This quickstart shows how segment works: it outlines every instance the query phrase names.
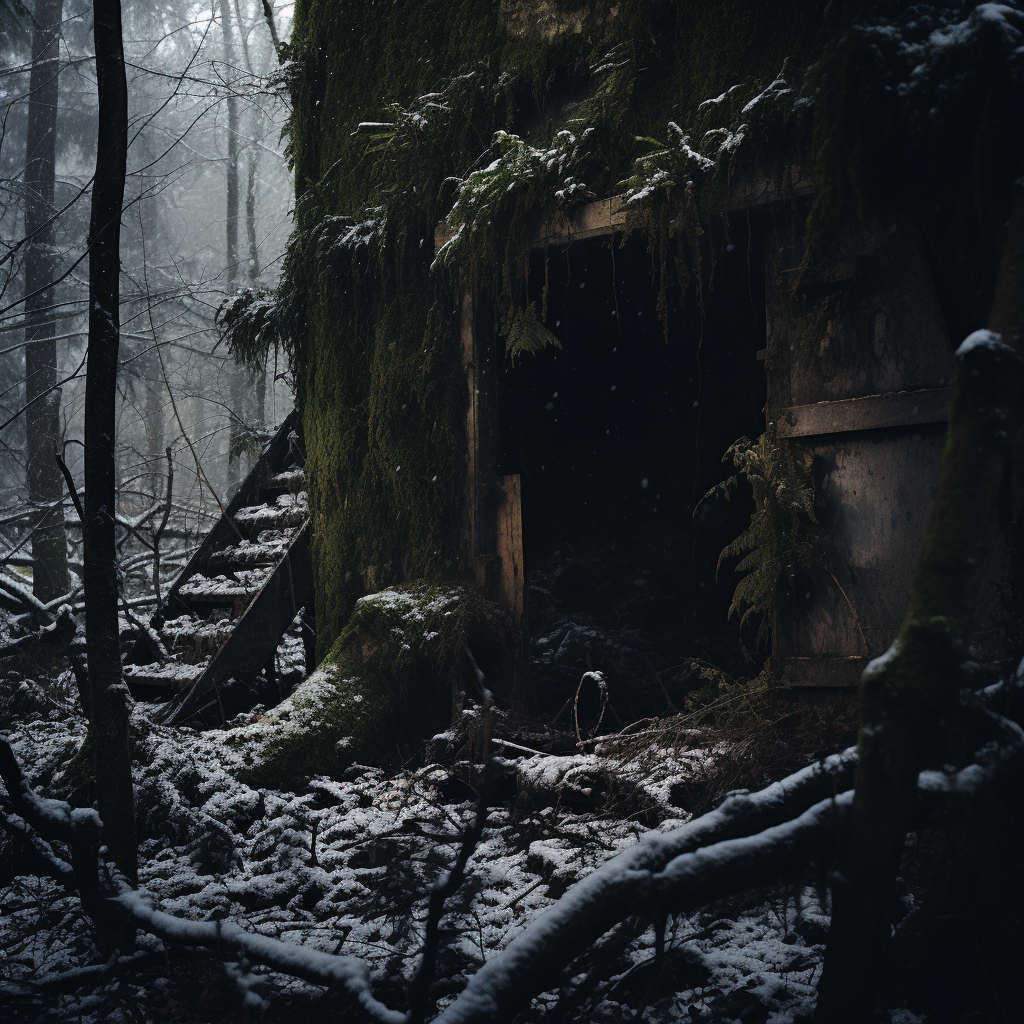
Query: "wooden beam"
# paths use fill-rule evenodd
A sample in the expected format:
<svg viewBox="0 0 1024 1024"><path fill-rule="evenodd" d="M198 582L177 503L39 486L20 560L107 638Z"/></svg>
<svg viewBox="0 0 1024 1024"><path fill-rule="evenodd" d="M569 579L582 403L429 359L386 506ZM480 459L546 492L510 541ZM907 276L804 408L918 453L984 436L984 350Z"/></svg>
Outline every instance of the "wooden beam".
<svg viewBox="0 0 1024 1024"><path fill-rule="evenodd" d="M629 207L622 196L615 196L576 207L567 212L560 211L540 226L533 239L532 246L561 245L590 238L607 236L628 230ZM782 177L769 177L761 175L741 175L730 182L725 202L711 208L710 212L754 209L785 200L814 194L814 184L801 168L792 165ZM435 253L454 237L455 231L443 220L436 228L434 237Z"/></svg>
<svg viewBox="0 0 1024 1024"><path fill-rule="evenodd" d="M533 240L534 248L550 244L566 244L583 239L605 236L624 230L627 225L627 207L620 196L587 204L568 214L559 212L541 226Z"/></svg>
<svg viewBox="0 0 1024 1024"><path fill-rule="evenodd" d="M780 437L794 437L820 435L892 427L942 423L947 422L951 388L934 388L907 392L888 393L792 407L779 410L776 414L777 431Z"/></svg>
<svg viewBox="0 0 1024 1024"><path fill-rule="evenodd" d="M499 561L499 602L512 612L516 626L521 627L524 608L524 590L525 586L523 552L521 485L520 474L498 477L499 497L497 512L497 553Z"/></svg>

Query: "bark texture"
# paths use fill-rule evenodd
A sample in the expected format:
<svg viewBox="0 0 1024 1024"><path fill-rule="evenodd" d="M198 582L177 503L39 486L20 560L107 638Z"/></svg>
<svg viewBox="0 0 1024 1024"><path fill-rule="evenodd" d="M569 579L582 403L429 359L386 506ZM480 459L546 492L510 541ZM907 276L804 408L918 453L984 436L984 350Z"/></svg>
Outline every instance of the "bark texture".
<svg viewBox="0 0 1024 1024"><path fill-rule="evenodd" d="M118 571L115 546L115 466L114 462L116 383L119 345L119 264L120 225L125 183L127 144L127 90L124 62L120 0L94 0L94 29L99 102L97 166L92 198L89 243L89 332L85 416L85 585L92 744L99 808L104 824L104 840L119 868L133 881L137 876L137 852L128 725L131 700L122 676L118 632Z"/></svg>

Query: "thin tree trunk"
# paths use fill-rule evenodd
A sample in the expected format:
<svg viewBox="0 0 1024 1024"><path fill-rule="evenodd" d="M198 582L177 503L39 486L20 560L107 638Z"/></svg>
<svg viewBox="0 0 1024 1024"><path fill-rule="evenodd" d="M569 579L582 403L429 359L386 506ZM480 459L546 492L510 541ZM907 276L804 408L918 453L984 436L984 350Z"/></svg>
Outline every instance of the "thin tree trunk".
<svg viewBox="0 0 1024 1024"><path fill-rule="evenodd" d="M263 120L262 111L257 103L250 121L250 136L247 155L247 177L245 202L247 239L249 252L248 261L249 285L255 291L259 286L260 269L256 215L258 184L259 152L256 141L263 134ZM261 428L265 425L266 369L265 365L250 373L255 387L255 424ZM250 74L254 74L247 46L244 55ZM240 35L244 42L245 36L243 31Z"/></svg>
<svg viewBox="0 0 1024 1024"><path fill-rule="evenodd" d="M236 288L238 276L238 209L239 205L238 144L238 119L237 100L233 91L234 43L230 0L220 0L224 58L228 88L227 101L228 127L228 147L226 177L226 228L227 290L231 294ZM241 426L244 422L242 385L243 375L236 366L229 369L230 389L230 420L228 462L228 496L232 495L241 479L242 453L240 449Z"/></svg>
<svg viewBox="0 0 1024 1024"><path fill-rule="evenodd" d="M52 219L54 209L56 126L58 103L59 45L63 0L36 0L27 127L25 180L27 197L25 217L26 248L25 267L25 308L26 330L25 370L26 392L27 490L30 502L49 507L62 498L63 481L55 456L60 444L60 392L57 385L57 354L53 313L55 264L55 229ZM70 590L63 508L59 506L42 514L32 535L33 593L44 603Z"/></svg>
<svg viewBox="0 0 1024 1024"><path fill-rule="evenodd" d="M152 344L141 360L142 377L145 383L146 392L144 424L147 442L147 489L152 498L154 504L162 499L164 482L164 420L163 409L165 386L162 378L159 359L156 348L159 341L156 330L152 329ZM145 185L141 184L138 198L140 231L143 239L143 259L155 245L158 235L158 212L154 196L145 194ZM152 297L149 293L149 278L145 275L147 289L143 299L144 308L149 308L149 325L153 328ZM151 156L143 146L143 161L148 164Z"/></svg>
<svg viewBox="0 0 1024 1024"><path fill-rule="evenodd" d="M118 866L133 881L137 876L137 854L128 723L131 700L122 677L118 637L118 587L115 542L115 481L114 462L116 381L119 345L119 271L120 222L125 184L127 146L127 91L123 50L120 0L94 0L94 31L99 104L98 119L97 169L93 188L89 241L89 333L85 412L85 539L84 573L91 714L90 724L99 810L104 823L104 840Z"/></svg>
<svg viewBox="0 0 1024 1024"><path fill-rule="evenodd" d="M898 639L889 654L869 666L862 679L863 722L859 739L860 760L842 871L833 889L833 916L818 1003L818 1020L828 1024L867 1024L872 1018L882 960L889 941L894 904L894 884L908 828L919 772L927 767L957 760L966 740L956 732L963 715L958 705L963 653L998 518L999 505L1012 455L1012 441L1020 427L1024 379L1021 363L1024 347L1024 189L1016 189L1007 242L1002 259L987 333L975 337L978 344L962 346L957 355L953 400L937 498L915 573L912 599Z"/></svg>

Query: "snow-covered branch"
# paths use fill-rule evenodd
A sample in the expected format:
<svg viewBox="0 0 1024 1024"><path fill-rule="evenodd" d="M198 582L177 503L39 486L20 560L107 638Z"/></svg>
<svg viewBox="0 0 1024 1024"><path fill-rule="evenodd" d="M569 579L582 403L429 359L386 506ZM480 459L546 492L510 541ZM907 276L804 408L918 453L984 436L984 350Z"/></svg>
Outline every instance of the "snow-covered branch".
<svg viewBox="0 0 1024 1024"><path fill-rule="evenodd" d="M168 941L222 951L240 952L251 960L265 964L275 970L320 985L336 986L351 995L370 1024L404 1024L405 1014L391 1010L374 998L371 990L368 965L358 958L328 954L267 936L250 933L230 922L201 922L182 919L153 908L146 893L125 887L117 899L118 904L128 911L136 925Z"/></svg>
<svg viewBox="0 0 1024 1024"><path fill-rule="evenodd" d="M852 783L856 767L856 750L851 747L756 793L731 795L719 808L670 833L651 834L574 886L559 902L538 917L504 952L491 959L471 979L466 989L438 1019L446 1024L505 1020L537 994L557 985L560 971L602 935L628 916L653 909L655 899L670 897L683 905L705 890L701 903L777 875L780 866L792 865L795 854L814 847L835 816L830 811L836 795L844 792ZM751 863L751 857L769 857L764 878ZM727 881L731 869L741 869L738 885Z"/></svg>

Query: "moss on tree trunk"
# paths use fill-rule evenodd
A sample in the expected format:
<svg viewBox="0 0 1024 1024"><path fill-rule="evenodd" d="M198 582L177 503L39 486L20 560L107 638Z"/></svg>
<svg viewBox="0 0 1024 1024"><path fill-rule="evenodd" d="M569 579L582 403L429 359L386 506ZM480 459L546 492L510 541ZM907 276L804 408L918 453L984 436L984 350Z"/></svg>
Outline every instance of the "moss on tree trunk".
<svg viewBox="0 0 1024 1024"><path fill-rule="evenodd" d="M499 638L509 649L516 639L506 614L471 590L425 586L388 590L359 599L350 620L323 663L289 698L251 723L221 731L228 771L252 785L297 789L312 775L338 775L352 763L377 764L406 759L426 736L446 728L450 720L452 686L460 687L466 664L466 650L477 637Z"/></svg>

